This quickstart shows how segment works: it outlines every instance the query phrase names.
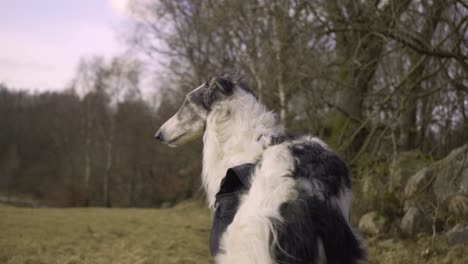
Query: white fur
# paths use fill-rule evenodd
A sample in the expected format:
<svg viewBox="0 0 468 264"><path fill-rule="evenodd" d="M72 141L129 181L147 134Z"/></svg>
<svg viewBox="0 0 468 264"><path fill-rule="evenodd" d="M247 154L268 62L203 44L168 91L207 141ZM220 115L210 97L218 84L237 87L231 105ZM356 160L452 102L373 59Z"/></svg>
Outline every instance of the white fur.
<svg viewBox="0 0 468 264"><path fill-rule="evenodd" d="M324 148L329 150L329 147L325 142L318 138L313 136L307 135L305 135L297 139L292 142L300 142L309 141L317 143L323 147Z"/></svg>
<svg viewBox="0 0 468 264"><path fill-rule="evenodd" d="M213 208L215 200L215 196L219 189L221 181L225 175L227 169L244 163L253 162L260 157L264 149L265 144L264 140L269 140L270 136L280 135L283 131L283 127L278 123L276 115L269 111L250 94L241 89L236 89L235 94L229 99L215 106L207 117L204 137L202 181L207 195L208 207Z"/></svg>
<svg viewBox="0 0 468 264"><path fill-rule="evenodd" d="M323 241L320 239L318 239L318 252L317 257L314 263L317 264L327 264L327 260L325 250L323 245Z"/></svg>
<svg viewBox="0 0 468 264"><path fill-rule="evenodd" d="M273 263L271 252L271 247L270 242L275 233L272 224L272 220L276 220L281 221L279 208L284 203L296 199L297 195L295 188L296 183L292 177L286 177L292 174L294 167L294 161L288 149L288 145L284 143L267 149L264 153L262 159L261 164L256 167L252 179L252 185L250 191L244 196L232 223L228 227L221 241L221 252L216 259L218 263L228 264L241 263L253 263L264 264Z"/></svg>
<svg viewBox="0 0 468 264"><path fill-rule="evenodd" d="M350 218L350 210L352 205L352 201L353 197L351 189L348 188L343 186L337 198L332 198L332 202L335 203L342 213L344 218L349 222Z"/></svg>

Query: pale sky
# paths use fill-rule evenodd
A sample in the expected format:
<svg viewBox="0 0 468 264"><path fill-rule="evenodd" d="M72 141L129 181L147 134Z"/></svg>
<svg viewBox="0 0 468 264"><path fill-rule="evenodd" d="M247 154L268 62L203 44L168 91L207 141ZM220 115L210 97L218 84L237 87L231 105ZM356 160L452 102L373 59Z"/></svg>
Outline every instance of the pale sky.
<svg viewBox="0 0 468 264"><path fill-rule="evenodd" d="M125 46L118 38L118 29L127 18L125 13L127 0L0 0L0 81L13 88L39 91L48 90L61 90L72 79L79 59L83 56L102 55L109 57L120 54L125 50Z"/></svg>

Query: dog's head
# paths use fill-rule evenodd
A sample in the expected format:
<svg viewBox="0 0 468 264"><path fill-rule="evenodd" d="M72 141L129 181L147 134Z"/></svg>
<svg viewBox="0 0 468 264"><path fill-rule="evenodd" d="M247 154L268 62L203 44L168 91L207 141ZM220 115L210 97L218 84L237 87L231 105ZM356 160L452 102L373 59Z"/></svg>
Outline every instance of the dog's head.
<svg viewBox="0 0 468 264"><path fill-rule="evenodd" d="M155 135L156 139L171 146L179 146L196 138L202 134L205 127L207 117L214 108L233 97L237 88L248 89L239 84L238 81L228 76L220 76L209 80L189 93L187 95L183 103L178 112L162 125Z"/></svg>

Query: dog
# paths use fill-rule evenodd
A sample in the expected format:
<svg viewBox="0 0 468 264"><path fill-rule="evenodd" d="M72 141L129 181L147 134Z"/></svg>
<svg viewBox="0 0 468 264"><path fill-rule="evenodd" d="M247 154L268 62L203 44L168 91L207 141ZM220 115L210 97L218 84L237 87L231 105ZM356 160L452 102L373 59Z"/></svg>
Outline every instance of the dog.
<svg viewBox="0 0 468 264"><path fill-rule="evenodd" d="M177 113L164 123L155 135L156 139L173 147L181 145L203 135L203 158L202 181L209 207L214 214L211 242L211 250L216 263L226 264L311 263L359 263L366 260L366 252L359 237L352 228L349 221L352 198L350 174L346 165L321 139L310 136L287 136L275 113L268 110L247 85L235 76L223 74L210 79L189 93Z"/></svg>

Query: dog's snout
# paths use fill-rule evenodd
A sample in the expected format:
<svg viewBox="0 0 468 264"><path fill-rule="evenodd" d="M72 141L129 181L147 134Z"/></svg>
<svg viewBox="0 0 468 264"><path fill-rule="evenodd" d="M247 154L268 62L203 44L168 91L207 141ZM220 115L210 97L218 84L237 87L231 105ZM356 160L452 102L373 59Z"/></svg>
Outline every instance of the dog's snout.
<svg viewBox="0 0 468 264"><path fill-rule="evenodd" d="M159 141L163 141L162 133L159 131L157 131L155 135L155 139Z"/></svg>

